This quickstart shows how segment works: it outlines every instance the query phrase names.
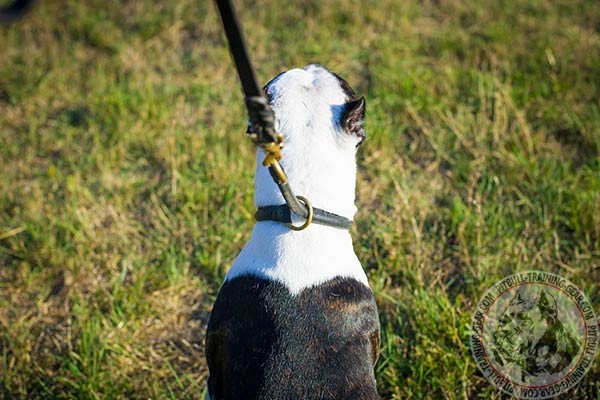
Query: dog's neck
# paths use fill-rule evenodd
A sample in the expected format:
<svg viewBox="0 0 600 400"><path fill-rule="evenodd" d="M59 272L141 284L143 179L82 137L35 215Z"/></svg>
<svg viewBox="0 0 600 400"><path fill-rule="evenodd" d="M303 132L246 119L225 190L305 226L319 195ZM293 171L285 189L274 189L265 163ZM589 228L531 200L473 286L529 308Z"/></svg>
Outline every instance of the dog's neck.
<svg viewBox="0 0 600 400"><path fill-rule="evenodd" d="M293 231L285 224L269 221L256 222L251 238L227 274L227 279L246 274L262 276L284 283L294 295L305 288L317 285L337 276L352 277L368 285L367 278L354 252L352 239L348 230L314 224L302 231ZM352 219L356 211L356 207L354 203L356 166L353 153L346 159L327 157L327 143L322 143L314 147L305 143L302 147L307 149L306 154L297 155L294 151L295 143L285 143L282 163L290 182L296 193L306 196L314 206ZM257 159L257 166L255 185L255 202L257 206L284 204L283 198L268 171L261 163L264 156L261 151ZM299 225L305 220L295 217L295 224ZM312 162L314 157L322 158L316 162ZM312 148L319 150L311 153Z"/></svg>
<svg viewBox="0 0 600 400"><path fill-rule="evenodd" d="M352 277L368 285L367 278L354 251L351 237L348 231L314 224L305 230L297 232L289 229L285 224L269 221L257 222L254 228L250 239L228 272L225 280L244 275L253 275L281 282L289 289L292 294L297 294L306 288L314 286L339 276L344 277Z"/></svg>
<svg viewBox="0 0 600 400"><path fill-rule="evenodd" d="M321 139L323 135L308 135L291 143L286 142L282 152L283 157L281 164L285 171L291 186L296 194L307 197L313 206L345 217L352 220L357 209L354 203L355 197L356 163L353 153L339 155L333 144ZM270 175L269 170L260 164L264 157L264 152L258 151L255 185L255 205L259 207L284 204L283 196Z"/></svg>
<svg viewBox="0 0 600 400"><path fill-rule="evenodd" d="M302 70L291 70L275 79L267 86L268 92L276 118L275 129L284 135L283 159L281 163L296 194L307 197L313 206L345 217L352 220L356 211L355 198L356 165L355 156L358 138L346 133L340 123L348 99L339 79L321 67L310 66ZM347 230L313 224L303 231L295 232L284 224L263 220L255 225L251 238L228 272L226 279L245 274L252 274L266 277L285 283L293 294L337 276L353 277L366 283L366 276L354 252L350 234ZM265 155L259 150L257 156L257 163L255 183L255 202L257 207L285 204L284 199L266 168L261 165ZM297 224L304 221L296 217Z"/></svg>

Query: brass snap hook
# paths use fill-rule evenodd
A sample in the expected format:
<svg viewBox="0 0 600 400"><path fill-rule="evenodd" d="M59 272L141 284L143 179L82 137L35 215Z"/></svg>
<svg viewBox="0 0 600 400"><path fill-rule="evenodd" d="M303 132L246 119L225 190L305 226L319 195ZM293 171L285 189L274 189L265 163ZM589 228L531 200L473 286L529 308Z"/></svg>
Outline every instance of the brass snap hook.
<svg viewBox="0 0 600 400"><path fill-rule="evenodd" d="M300 226L295 226L291 223L287 224L289 228L295 231L300 231L305 229L311 224L313 217L314 214L312 205L307 198L306 198L302 196L296 196L298 200L300 200L307 208L308 214L305 223Z"/></svg>

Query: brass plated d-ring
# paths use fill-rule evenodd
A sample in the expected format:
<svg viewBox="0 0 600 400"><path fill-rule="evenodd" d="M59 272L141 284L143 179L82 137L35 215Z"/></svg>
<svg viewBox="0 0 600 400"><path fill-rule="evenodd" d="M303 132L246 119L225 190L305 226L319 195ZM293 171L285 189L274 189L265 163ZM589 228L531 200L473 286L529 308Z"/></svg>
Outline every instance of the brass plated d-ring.
<svg viewBox="0 0 600 400"><path fill-rule="evenodd" d="M287 224L289 228L295 231L300 231L306 229L311 223L313 218L313 214L314 214L312 205L307 198L306 198L302 196L296 196L298 200L300 200L307 207L308 215L307 215L305 223L300 226L295 226L291 223Z"/></svg>

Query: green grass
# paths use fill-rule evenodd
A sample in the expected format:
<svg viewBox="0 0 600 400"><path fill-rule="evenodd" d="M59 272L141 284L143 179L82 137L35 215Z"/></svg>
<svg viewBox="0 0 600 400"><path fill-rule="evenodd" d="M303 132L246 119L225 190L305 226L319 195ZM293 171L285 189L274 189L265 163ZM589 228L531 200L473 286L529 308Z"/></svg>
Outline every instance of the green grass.
<svg viewBox="0 0 600 400"><path fill-rule="evenodd" d="M204 331L210 307L226 271L249 236L252 227L254 150L244 137L245 119L242 96L212 1L179 2L41 1L22 22L0 30L0 398L201 398L207 372L203 352ZM480 295L494 282L516 271L538 269L561 274L582 288L600 313L600 2L579 0L485 1L306 1L290 3L238 1L240 12L260 80L266 81L284 69L318 62L345 77L368 100L367 139L359 154L358 215L352 235L379 304L382 326L382 353L376 369L382 399L502 398L477 370L469 351L469 322ZM600 361L568 398L600 399Z"/></svg>

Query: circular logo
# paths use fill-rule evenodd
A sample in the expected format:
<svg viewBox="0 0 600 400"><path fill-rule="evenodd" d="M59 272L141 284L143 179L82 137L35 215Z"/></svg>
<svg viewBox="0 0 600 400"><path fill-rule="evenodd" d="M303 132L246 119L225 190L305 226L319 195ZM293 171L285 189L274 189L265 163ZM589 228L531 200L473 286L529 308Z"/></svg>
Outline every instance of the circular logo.
<svg viewBox="0 0 600 400"><path fill-rule="evenodd" d="M512 396L523 399L543 399L557 396L577 384L593 363L599 344L598 322L590 303L581 290L567 280L555 274L537 271L527 271L510 276L498 282L488 290L481 299L472 318L471 350L479 369L491 384Z"/></svg>

